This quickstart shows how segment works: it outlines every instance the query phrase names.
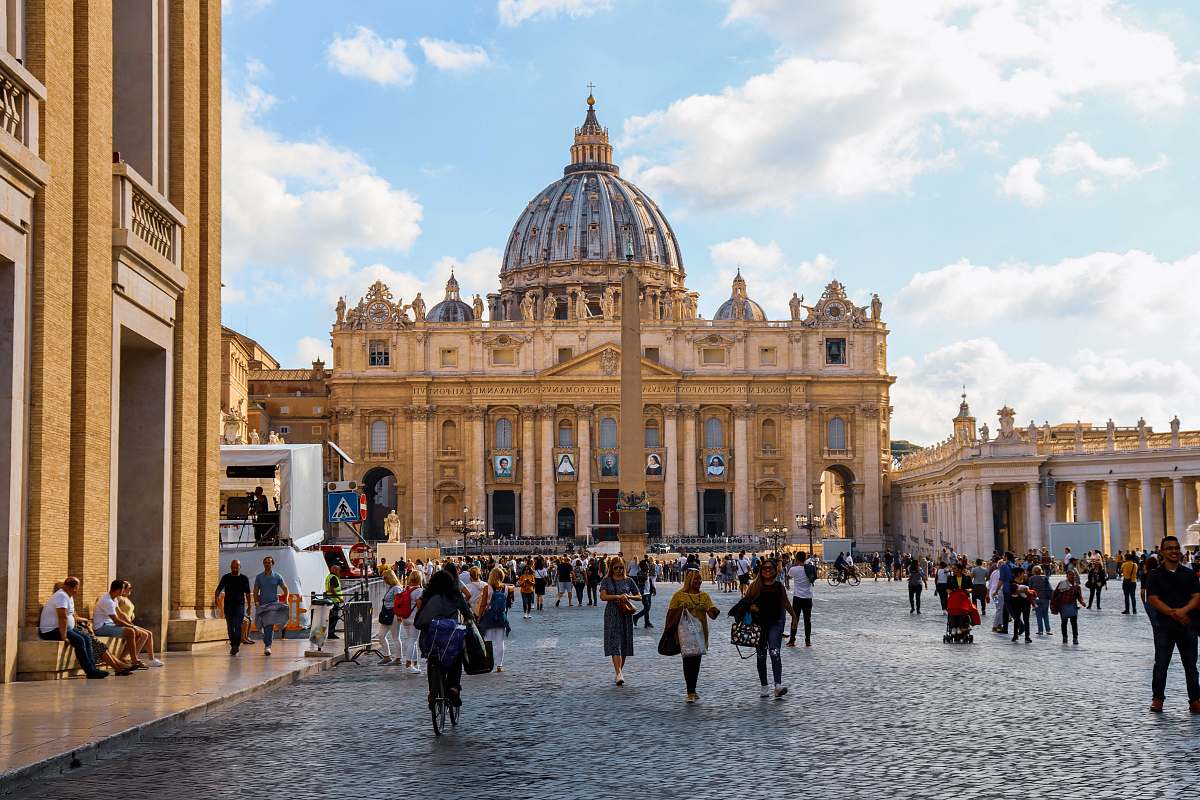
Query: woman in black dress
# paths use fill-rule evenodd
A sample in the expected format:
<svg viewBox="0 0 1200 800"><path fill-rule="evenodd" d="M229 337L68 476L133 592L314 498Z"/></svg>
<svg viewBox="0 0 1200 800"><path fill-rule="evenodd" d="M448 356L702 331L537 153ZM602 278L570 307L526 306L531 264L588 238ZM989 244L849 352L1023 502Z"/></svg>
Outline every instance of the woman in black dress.
<svg viewBox="0 0 1200 800"><path fill-rule="evenodd" d="M618 556L610 560L607 576L600 583L600 600L606 602L604 621L604 654L612 659L615 674L614 679L617 686L624 686L623 668L626 658L633 655L633 637L632 604L634 600L641 601L641 593L634 581L626 576L626 567ZM629 608L629 614L621 607Z"/></svg>

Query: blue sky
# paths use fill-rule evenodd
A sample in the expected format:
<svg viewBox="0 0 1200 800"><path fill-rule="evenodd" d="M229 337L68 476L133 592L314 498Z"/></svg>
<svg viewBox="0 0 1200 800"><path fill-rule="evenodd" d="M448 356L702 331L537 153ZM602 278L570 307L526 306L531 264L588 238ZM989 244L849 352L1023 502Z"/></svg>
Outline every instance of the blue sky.
<svg viewBox="0 0 1200 800"><path fill-rule="evenodd" d="M1007 402L1021 419L1135 422L1140 415L1159 430L1177 413L1186 427L1200 427L1200 337L1193 310L1200 279L1196 90L1200 82L1200 12L1184 2L1113 3L1102 0L679 0L495 0L451 3L281 0L224 0L224 322L259 340L288 366L327 352L332 306L340 293L355 301L377 277L407 299L417 290L437 300L452 262L466 293L494 291L498 259L515 217L531 196L560 175L592 80L600 119L609 127L623 173L659 199L679 238L690 287L701 291L705 317L728 296L731 273L741 263L752 296L781 318L792 290L813 298L835 277L864 304L872 291L882 296L895 386L893 436L928 443L946 434L964 383L981 423Z"/></svg>

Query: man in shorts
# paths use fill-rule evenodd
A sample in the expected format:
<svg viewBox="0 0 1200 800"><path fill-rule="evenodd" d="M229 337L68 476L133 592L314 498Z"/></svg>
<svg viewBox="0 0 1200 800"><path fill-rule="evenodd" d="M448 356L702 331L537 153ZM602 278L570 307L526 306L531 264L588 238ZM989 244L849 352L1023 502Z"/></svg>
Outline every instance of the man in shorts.
<svg viewBox="0 0 1200 800"><path fill-rule="evenodd" d="M116 604L125 587L125 580L118 579L111 582L109 592L101 596L96 603L93 616L93 632L98 637L124 638L125 652L134 668L161 667L165 664L156 657L153 650L151 631L136 626L120 612ZM141 661L138 656L142 649L147 649L148 662Z"/></svg>
<svg viewBox="0 0 1200 800"><path fill-rule="evenodd" d="M573 605L572 598L572 567L570 561L565 557L559 559L556 568L556 581L557 597L555 605L559 606L564 595L568 600L569 607Z"/></svg>
<svg viewBox="0 0 1200 800"><path fill-rule="evenodd" d="M746 556L745 551L740 551L737 563L737 574L740 591L744 595L748 588L750 581L750 576L751 566L750 561Z"/></svg>

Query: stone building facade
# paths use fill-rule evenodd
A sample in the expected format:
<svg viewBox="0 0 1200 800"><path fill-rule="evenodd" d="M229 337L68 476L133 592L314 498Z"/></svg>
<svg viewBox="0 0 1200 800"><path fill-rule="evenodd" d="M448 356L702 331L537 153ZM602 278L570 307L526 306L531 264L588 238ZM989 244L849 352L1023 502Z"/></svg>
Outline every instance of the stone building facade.
<svg viewBox="0 0 1200 800"><path fill-rule="evenodd" d="M898 547L909 552L935 552L946 546L973 557L987 557L995 550L1022 551L1049 546L1050 522L1101 521L1106 552L1154 546L1168 531L1189 542L1188 527L1197 520L1197 491L1200 480L1200 431L1181 431L1178 418L1171 420L1168 431L1156 432L1141 418L1135 427L1074 423L1016 428L1012 408L999 409L999 430L993 435L986 424L977 429L964 394L958 415L953 420L953 434L941 443L905 456L892 473L892 524Z"/></svg>
<svg viewBox="0 0 1200 800"><path fill-rule="evenodd" d="M36 615L55 582L72 573L83 579L81 606L88 606L116 574L134 581L141 621L174 647L220 636L220 623L208 611L216 581L220 315L220 8L219 0L92 3L67 0L2 0L0 61L0 217L0 448L0 680L14 677L22 641L36 638Z"/></svg>
<svg viewBox="0 0 1200 800"><path fill-rule="evenodd" d="M622 178L590 97L584 124L577 130L564 176L536 195L520 213L503 255L499 291L464 300L452 274L443 300L429 309L419 296L406 303L378 282L353 306L339 300L332 336L334 355L328 400L333 437L353 458L369 499L368 533L381 534L383 517L395 507L407 538L454 540L450 519L481 516L498 535L616 539L617 475L621 469L646 470L651 510L647 524L652 534L714 536L753 533L774 520L787 525L811 503L838 518L839 529L870 547L883 541L889 487L887 333L877 296L866 308L854 304L835 280L812 306L793 295L790 320L768 321L740 273L714 319L699 319L697 294L687 289L681 251L668 221L650 196ZM635 420L621 420L618 408L620 278L632 266L641 281L644 413ZM622 423L643 429L647 464L619 464L617 446Z"/></svg>

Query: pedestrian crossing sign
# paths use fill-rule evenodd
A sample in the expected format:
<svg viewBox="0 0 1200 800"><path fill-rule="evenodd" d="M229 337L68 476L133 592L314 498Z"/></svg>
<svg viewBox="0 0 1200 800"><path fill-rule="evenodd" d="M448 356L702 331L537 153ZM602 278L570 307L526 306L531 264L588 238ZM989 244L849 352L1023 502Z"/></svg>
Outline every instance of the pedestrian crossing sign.
<svg viewBox="0 0 1200 800"><path fill-rule="evenodd" d="M350 523L356 523L360 521L359 494L354 491L339 491L327 493L327 517L329 522L337 523L341 522Z"/></svg>

